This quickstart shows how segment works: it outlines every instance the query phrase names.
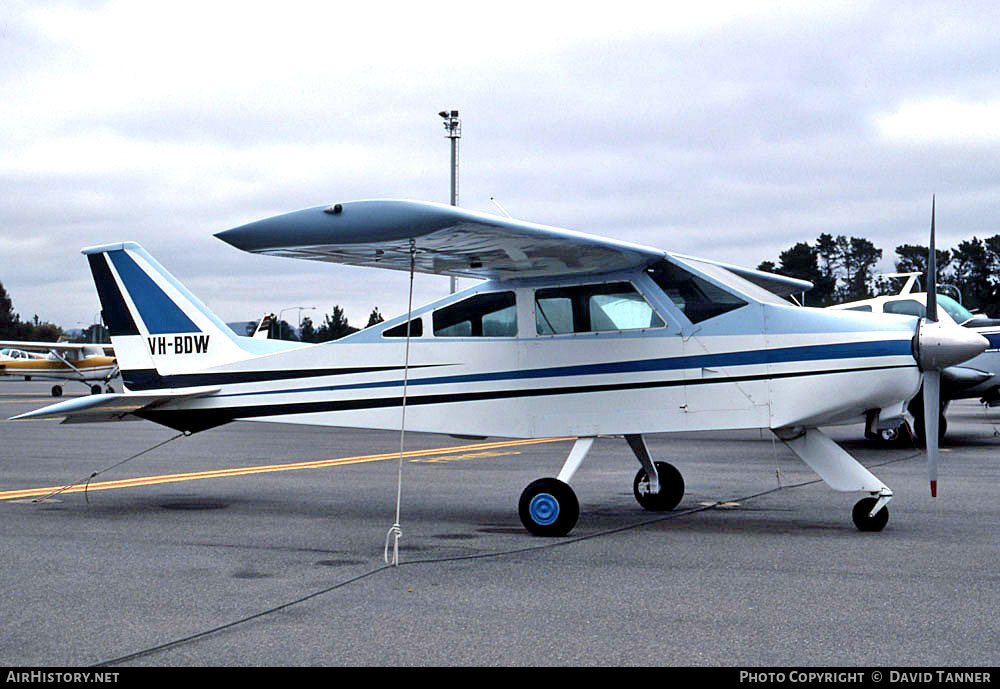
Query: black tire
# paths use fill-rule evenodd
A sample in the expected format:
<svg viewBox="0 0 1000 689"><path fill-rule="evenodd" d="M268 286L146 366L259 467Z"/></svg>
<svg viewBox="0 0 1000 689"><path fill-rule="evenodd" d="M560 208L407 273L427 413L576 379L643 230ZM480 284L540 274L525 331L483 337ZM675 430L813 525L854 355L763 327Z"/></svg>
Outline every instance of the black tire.
<svg viewBox="0 0 1000 689"><path fill-rule="evenodd" d="M887 507L884 507L877 513L873 517L869 517L869 513L877 502L877 499L869 497L861 500L854 506L852 513L852 518L856 526L860 531L871 532L880 532L886 525L889 518Z"/></svg>
<svg viewBox="0 0 1000 689"><path fill-rule="evenodd" d="M530 483L522 493L519 502L519 516L526 529L536 536L557 537L567 535L575 525L579 517L579 503L572 488L567 484L555 478L543 478Z"/></svg>
<svg viewBox="0 0 1000 689"><path fill-rule="evenodd" d="M90 390L91 394L95 395L101 393L101 386L96 384L91 386Z"/></svg>
<svg viewBox="0 0 1000 689"><path fill-rule="evenodd" d="M51 390L51 395L54 397L61 397L63 393L62 387L58 385L54 385Z"/></svg>
<svg viewBox="0 0 1000 689"><path fill-rule="evenodd" d="M925 445L925 435L924 418L922 416L914 418L913 435L920 444ZM945 415L941 414L938 421L939 425L938 440L939 438L939 446L944 444L945 437L947 432L947 421Z"/></svg>
<svg viewBox="0 0 1000 689"><path fill-rule="evenodd" d="M657 512L671 511L679 504L683 497L685 486L683 478L679 471L671 464L664 462L654 462L660 483L660 492L656 494L648 493L649 481L645 469L640 469L635 476L633 483L633 489L636 500L645 510Z"/></svg>

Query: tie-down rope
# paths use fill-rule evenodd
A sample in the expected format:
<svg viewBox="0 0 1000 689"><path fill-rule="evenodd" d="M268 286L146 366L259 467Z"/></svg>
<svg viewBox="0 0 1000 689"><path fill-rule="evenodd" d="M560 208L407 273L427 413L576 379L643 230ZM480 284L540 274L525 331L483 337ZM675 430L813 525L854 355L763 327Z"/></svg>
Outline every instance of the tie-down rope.
<svg viewBox="0 0 1000 689"><path fill-rule="evenodd" d="M416 247L415 240L410 238L410 253L409 292L407 315L404 362L404 374L402 396L400 439L397 479L397 492L395 512L395 522L387 533L384 552L384 559L387 565L398 566L398 546L402 533L400 526L400 512L402 472L404 449L409 357L412 320L412 310ZM388 556L390 540L392 540L392 557Z"/></svg>

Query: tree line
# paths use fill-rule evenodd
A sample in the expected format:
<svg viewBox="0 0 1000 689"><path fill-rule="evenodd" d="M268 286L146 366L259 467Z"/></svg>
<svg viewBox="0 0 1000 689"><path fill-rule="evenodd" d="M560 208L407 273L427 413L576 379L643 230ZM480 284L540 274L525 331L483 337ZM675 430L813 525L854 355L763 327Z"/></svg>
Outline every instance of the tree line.
<svg viewBox="0 0 1000 689"><path fill-rule="evenodd" d="M338 305L334 305L331 312L325 315L322 323L317 327L311 318L307 316L302 318L301 325L297 337L293 327L284 320L278 320L271 314L269 336L273 338L314 343L336 340L359 331L359 328L350 325L342 307ZM384 318L376 305L370 314L366 327L383 322ZM252 334L257 325L254 321L247 324L247 335Z"/></svg>
<svg viewBox="0 0 1000 689"><path fill-rule="evenodd" d="M20 315L14 311L11 297L0 282L0 340L27 340L32 341L55 342L63 335L63 329L52 323L41 321L37 313L31 320L25 321L21 320Z"/></svg>
<svg viewBox="0 0 1000 689"><path fill-rule="evenodd" d="M835 236L824 233L814 243L800 242L780 253L777 263L764 260L757 269L810 281L815 286L805 295L807 305L821 307L899 292L902 282L898 279L882 279L874 273L875 266L882 260L883 251L866 238ZM935 250L938 291L957 298L967 309L990 315L1000 315L1000 234L985 239L971 238L948 250ZM926 290L927 246L905 244L895 248L895 272L924 272L920 285Z"/></svg>
<svg viewBox="0 0 1000 689"><path fill-rule="evenodd" d="M339 339L360 329L349 324L342 307L334 305L331 312L325 315L322 323L318 326L308 317L302 318L300 334L297 336L292 326L283 320L278 322L272 313L270 337L314 343ZM57 342L65 333L60 326L41 320L37 314L30 321L24 321L14 310L12 299L0 281L0 340L18 340L48 342ZM81 341L109 343L110 339L107 329L101 324L94 324L84 329ZM385 321L377 306L369 316L366 327ZM248 322L246 334L251 335L257 326L257 322Z"/></svg>

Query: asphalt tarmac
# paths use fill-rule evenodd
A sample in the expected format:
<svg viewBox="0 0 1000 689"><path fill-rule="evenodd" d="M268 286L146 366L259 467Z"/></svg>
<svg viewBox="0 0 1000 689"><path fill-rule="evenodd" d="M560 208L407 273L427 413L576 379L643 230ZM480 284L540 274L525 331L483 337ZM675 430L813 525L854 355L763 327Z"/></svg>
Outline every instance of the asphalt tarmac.
<svg viewBox="0 0 1000 689"><path fill-rule="evenodd" d="M663 515L642 511L631 494L637 463L622 439L599 439L572 482L581 504L581 519L568 538L530 537L517 518L517 497L531 480L557 474L572 442L480 441L407 433L402 467L399 566L384 564L387 535L395 520L400 434L241 422L185 438L145 421L64 426L53 420L10 422L6 418L50 403L49 384L2 381L0 390L0 550L3 558L0 663L5 666L591 666L967 667L996 665L1000 646L1000 410L986 410L973 401L954 403L949 411L949 435L940 460L939 498L930 498L922 450L878 448L863 440L861 424L827 431L895 491L888 526L880 533L859 533L850 519L858 494L835 493L768 432L658 434L647 439L653 456L676 464L686 479L685 497L676 511ZM169 442L133 459L122 461L163 441Z"/></svg>

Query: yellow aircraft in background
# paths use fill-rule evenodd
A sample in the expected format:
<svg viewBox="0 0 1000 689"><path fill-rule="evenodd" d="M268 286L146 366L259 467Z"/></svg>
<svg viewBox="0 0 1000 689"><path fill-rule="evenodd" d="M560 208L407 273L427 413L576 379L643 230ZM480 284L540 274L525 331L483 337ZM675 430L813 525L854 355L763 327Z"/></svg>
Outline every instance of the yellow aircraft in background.
<svg viewBox="0 0 1000 689"><path fill-rule="evenodd" d="M27 380L33 379L63 381L75 381L89 386L92 394L102 393L102 383L107 392L114 392L108 382L119 375L119 368L111 345L61 342L56 343L46 342L0 341L0 376L19 376ZM59 397L64 393L61 384L55 384L51 391L52 396Z"/></svg>

